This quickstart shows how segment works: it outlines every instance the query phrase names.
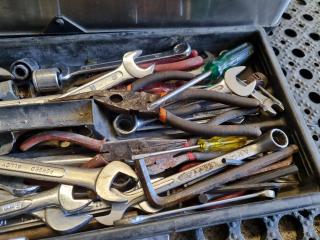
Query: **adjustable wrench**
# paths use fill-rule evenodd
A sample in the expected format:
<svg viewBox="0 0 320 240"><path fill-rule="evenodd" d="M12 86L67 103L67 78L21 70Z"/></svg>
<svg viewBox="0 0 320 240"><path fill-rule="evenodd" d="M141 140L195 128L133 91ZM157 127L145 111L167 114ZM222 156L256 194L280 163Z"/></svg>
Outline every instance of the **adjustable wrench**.
<svg viewBox="0 0 320 240"><path fill-rule="evenodd" d="M0 203L0 219L10 218L40 209L51 206L57 206L62 208L66 211L77 211L83 208L89 204L91 200L84 199L78 200L73 198L72 192L73 190L73 186L67 185L60 185L52 189L36 194L23 197L20 197Z"/></svg>
<svg viewBox="0 0 320 240"><path fill-rule="evenodd" d="M208 161L187 170L170 176L155 182L152 184L157 193L161 193L202 177L211 175L223 169L226 165L223 159L228 159L241 160L262 152L281 149L287 147L288 143L288 139L285 133L278 129L273 129L263 135L250 145L241 148ZM121 219L126 209L145 200L143 188L137 188L137 189L123 193L121 193L115 189L111 190L127 199L127 202L119 203L111 202L111 212L106 216L96 217L97 221L105 225L113 225L115 221Z"/></svg>
<svg viewBox="0 0 320 240"><path fill-rule="evenodd" d="M76 88L62 95L57 98L63 98L67 96L87 92L98 90L102 90L109 89L129 79L134 78L141 78L152 73L154 69L154 65L152 65L147 68L143 69L136 65L135 60L137 56L141 55L142 51L138 49L137 51L127 52L123 57L123 63L115 70L105 74L88 83Z"/></svg>
<svg viewBox="0 0 320 240"><path fill-rule="evenodd" d="M94 191L103 199L110 201L125 201L127 200L110 191L113 181L118 174L122 173L136 179L137 177L133 169L125 163L117 161L113 161L103 168L89 169L85 169L76 167L39 163L35 163L33 164L20 161L16 161L0 160L0 174L10 176L29 178L42 181L50 181L64 184L80 186L88 188Z"/></svg>
<svg viewBox="0 0 320 240"><path fill-rule="evenodd" d="M249 95L256 99L261 103L263 110L271 114L272 115L277 115L277 111L281 112L285 109L282 103L261 86L257 86L260 90L260 91L253 89L253 90ZM246 86L244 82L237 78L236 76L244 70L245 68L244 66L240 66L238 67L234 67L227 70L224 76L224 79L225 83L230 90L234 93L240 96L248 96L248 92L247 91L243 91L243 88L245 88L249 86L249 85ZM251 81L250 86L252 83Z"/></svg>

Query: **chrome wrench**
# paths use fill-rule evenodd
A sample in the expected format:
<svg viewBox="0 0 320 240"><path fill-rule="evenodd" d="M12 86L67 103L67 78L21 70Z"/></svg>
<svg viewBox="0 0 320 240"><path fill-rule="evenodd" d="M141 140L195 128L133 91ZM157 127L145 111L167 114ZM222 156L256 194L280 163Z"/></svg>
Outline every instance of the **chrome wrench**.
<svg viewBox="0 0 320 240"><path fill-rule="evenodd" d="M64 83L69 81L74 78L82 75L89 74L97 73L105 71L110 71L120 66L122 62L119 60L113 61L101 63L82 66L78 66L62 67L62 69L56 68L40 69L33 71L32 79L35 87L38 86L37 91L41 92L46 89L39 87L42 86L44 82L56 82L56 89L54 90L59 90ZM166 60L170 60L174 61L178 60L183 59L189 56L191 52L191 46L187 43L178 43L171 49L167 51L147 55L136 57L135 61L137 64L153 62L160 62ZM6 73L4 70L2 76L6 76L10 73ZM1 71L0 74L1 77Z"/></svg>
<svg viewBox="0 0 320 240"><path fill-rule="evenodd" d="M285 109L282 103L261 86L257 86L260 90L260 91L253 89L253 90L249 95L256 99L260 102L263 109L265 111L271 114L272 115L277 115L277 111L281 112ZM241 66L237 67L235 67L228 69L225 73L224 77L224 81L228 88L234 93L240 96L248 96L247 92L242 90L245 85L247 87L245 83L241 80L236 77L237 75L243 71L247 67ZM250 85L252 84L251 82Z"/></svg>
<svg viewBox="0 0 320 240"><path fill-rule="evenodd" d="M60 207L66 211L77 211L83 208L89 204L91 200L84 199L80 200L74 199L72 194L73 190L73 186L67 185L60 185L52 189L39 193L22 197L19 197L0 203L0 219L5 219L10 218L27 213L50 206L55 206Z"/></svg>
<svg viewBox="0 0 320 240"><path fill-rule="evenodd" d="M119 161L113 161L104 167L103 168L87 169L76 167L49 164L39 163L28 163L21 161L16 161L0 160L0 174L10 176L29 178L42 181L50 181L65 184L85 187L94 191L103 199L110 201L127 201L121 197L111 191L111 186L116 176L120 173L136 178L136 174L131 167L124 163Z"/></svg>
<svg viewBox="0 0 320 240"><path fill-rule="evenodd" d="M121 65L116 69L99 77L92 81L68 92L57 98L63 98L67 96L87 92L98 90L102 90L109 89L129 79L134 78L141 78L152 73L155 65L152 65L147 68L143 69L138 66L135 62L135 58L142 53L141 49L136 51L128 52L123 56L123 61Z"/></svg>

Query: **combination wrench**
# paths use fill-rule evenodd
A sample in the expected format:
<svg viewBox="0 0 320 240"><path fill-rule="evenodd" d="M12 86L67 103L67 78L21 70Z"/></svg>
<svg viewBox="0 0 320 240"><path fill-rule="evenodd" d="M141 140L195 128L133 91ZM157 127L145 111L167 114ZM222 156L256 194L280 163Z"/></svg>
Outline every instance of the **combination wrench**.
<svg viewBox="0 0 320 240"><path fill-rule="evenodd" d="M133 169L125 163L118 161L114 161L102 168L87 169L76 167L49 164L39 163L28 163L21 161L16 161L0 160L0 175L4 175L27 178L43 181L48 181L71 185L81 186L92 190L96 192L98 196L105 200L119 202L126 200L111 191L111 188L113 181L119 173L122 173L136 179L137 177Z"/></svg>
<svg viewBox="0 0 320 240"><path fill-rule="evenodd" d="M39 193L22 197L19 197L0 203L0 219L5 219L10 218L27 213L40 209L52 206L60 207L66 211L77 211L81 209L90 204L91 200L85 199L74 199L72 194L73 190L73 186L67 185L60 185L52 189Z"/></svg>
<svg viewBox="0 0 320 240"><path fill-rule="evenodd" d="M44 69L37 69L32 72L32 80L35 87L38 92L56 91L61 90L62 86L68 84L72 80L77 77L84 75L99 73L105 71L110 71L117 68L121 65L121 60L114 61L106 62L102 63L79 66L60 66ZM178 43L171 49L166 51L137 57L135 61L138 64L154 62L156 63L163 62L168 62L180 60L186 58L190 55L192 50L188 43ZM1 77L1 71L0 74Z"/></svg>
<svg viewBox="0 0 320 240"><path fill-rule="evenodd" d="M57 98L63 98L72 95L98 90L102 90L109 89L129 79L134 78L141 78L152 73L153 73L155 65L154 64L144 69L140 68L135 62L135 58L140 55L141 55L142 51L138 49L137 51L127 52L123 57L123 61L121 65L116 69L101 76L88 83L67 92L59 97Z"/></svg>
<svg viewBox="0 0 320 240"><path fill-rule="evenodd" d="M152 184L157 193L161 193L183 185L184 184L199 178L206 177L224 169L227 165L224 160L227 159L242 160L262 152L277 150L287 147L289 142L285 133L279 129L274 129L267 132L251 144L203 163L194 167L154 182ZM113 225L115 221L121 219L126 210L130 207L145 200L144 190L141 187L136 189L122 193L114 188L110 190L116 193L124 199L127 199L127 202L111 202L111 213L105 216L96 217L97 221L105 225Z"/></svg>

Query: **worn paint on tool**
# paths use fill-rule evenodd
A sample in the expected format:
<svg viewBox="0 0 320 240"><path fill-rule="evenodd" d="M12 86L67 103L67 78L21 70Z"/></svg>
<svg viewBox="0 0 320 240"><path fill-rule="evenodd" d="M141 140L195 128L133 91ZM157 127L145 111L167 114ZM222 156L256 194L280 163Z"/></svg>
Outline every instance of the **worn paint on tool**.
<svg viewBox="0 0 320 240"><path fill-rule="evenodd" d="M17 211L25 208L31 205L32 203L32 201L30 200L20 200L22 201L18 201L10 203L5 204L1 206L0 207L0 215Z"/></svg>
<svg viewBox="0 0 320 240"><path fill-rule="evenodd" d="M192 178L196 178L200 176L204 176L202 175L208 173L211 171L224 166L226 165L221 162L222 161L217 161L213 162L210 162L204 163L188 170L184 173L181 173L178 177L179 180L181 181L185 181Z"/></svg>
<svg viewBox="0 0 320 240"><path fill-rule="evenodd" d="M65 172L63 168L53 167L36 166L32 164L16 162L13 162L4 160L0 160L0 169L12 171L16 171L24 173L29 173L47 176L61 177L64 176Z"/></svg>

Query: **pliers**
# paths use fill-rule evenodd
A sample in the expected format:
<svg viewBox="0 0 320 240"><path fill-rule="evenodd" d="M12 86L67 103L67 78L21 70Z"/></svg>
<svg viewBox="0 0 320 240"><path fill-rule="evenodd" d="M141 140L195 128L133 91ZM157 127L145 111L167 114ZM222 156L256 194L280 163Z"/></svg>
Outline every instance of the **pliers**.
<svg viewBox="0 0 320 240"><path fill-rule="evenodd" d="M183 147L187 140L181 139L150 139L140 138L124 140L111 141L99 140L78 134L70 132L62 131L47 131L33 136L25 140L20 146L21 151L26 151L36 145L46 141L56 140L63 141L68 141L81 146L87 149L97 152L102 153L100 156L96 156L96 163L90 163L96 165L95 167L104 165L108 162L115 160L131 160L132 155L136 154L147 153L154 151L159 151L181 147Z"/></svg>
<svg viewBox="0 0 320 240"><path fill-rule="evenodd" d="M59 100L67 100L88 98L92 98L99 104L110 110L120 113L133 114L139 114L143 116L156 117L163 123L167 123L176 128L195 135L199 135L204 137L217 136L235 136L239 135L244 136L258 136L262 133L259 127L255 126L238 125L221 125L223 126L208 123L206 124L200 124L189 121L177 116L164 108L152 110L148 108L149 104L158 99L158 95L151 94L144 92L120 91L94 91L64 98ZM189 89L172 99L171 102L174 102L188 100L203 100L217 102L229 105L245 108L244 111L248 111L248 108L254 108L256 112L261 104L257 100L245 97L242 97L230 94L226 94L204 89Z"/></svg>

